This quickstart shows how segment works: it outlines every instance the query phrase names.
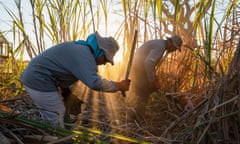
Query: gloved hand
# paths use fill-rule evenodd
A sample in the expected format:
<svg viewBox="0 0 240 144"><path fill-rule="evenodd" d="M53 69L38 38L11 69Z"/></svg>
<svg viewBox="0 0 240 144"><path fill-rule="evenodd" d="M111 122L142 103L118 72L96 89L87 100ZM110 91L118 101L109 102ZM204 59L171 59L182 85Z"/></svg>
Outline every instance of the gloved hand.
<svg viewBox="0 0 240 144"><path fill-rule="evenodd" d="M128 80L123 80L119 82L117 82L119 92L120 91L125 91L129 90L130 82L129 78Z"/></svg>
<svg viewBox="0 0 240 144"><path fill-rule="evenodd" d="M71 90L67 87L68 88L64 88L60 87L59 90L60 88L60 92L61 94L64 98L70 95L71 94Z"/></svg>
<svg viewBox="0 0 240 144"><path fill-rule="evenodd" d="M155 89L160 89L160 84L158 79L155 79L154 81L150 83L150 86Z"/></svg>

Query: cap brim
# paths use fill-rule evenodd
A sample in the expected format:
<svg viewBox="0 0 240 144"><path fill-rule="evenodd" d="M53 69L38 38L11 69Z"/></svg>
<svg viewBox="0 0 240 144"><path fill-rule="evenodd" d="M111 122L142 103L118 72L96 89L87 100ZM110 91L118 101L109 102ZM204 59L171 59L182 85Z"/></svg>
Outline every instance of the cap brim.
<svg viewBox="0 0 240 144"><path fill-rule="evenodd" d="M178 47L174 45L177 49L181 52L181 47Z"/></svg>
<svg viewBox="0 0 240 144"><path fill-rule="evenodd" d="M111 49L108 47L112 46L112 41L110 41L111 39L113 37L102 37L96 30L95 34L96 32L96 37L98 44L99 48L104 51L104 52L107 62L112 63L110 64L114 65L113 58L114 54L113 56L111 53L112 52L106 49ZM110 45L109 43L110 42Z"/></svg>
<svg viewBox="0 0 240 144"><path fill-rule="evenodd" d="M177 46L174 42L173 44L175 48L177 48L181 53L181 47Z"/></svg>
<svg viewBox="0 0 240 144"><path fill-rule="evenodd" d="M114 64L113 59L110 59L106 54L105 52L105 57L107 61L108 62L112 64L113 66Z"/></svg>

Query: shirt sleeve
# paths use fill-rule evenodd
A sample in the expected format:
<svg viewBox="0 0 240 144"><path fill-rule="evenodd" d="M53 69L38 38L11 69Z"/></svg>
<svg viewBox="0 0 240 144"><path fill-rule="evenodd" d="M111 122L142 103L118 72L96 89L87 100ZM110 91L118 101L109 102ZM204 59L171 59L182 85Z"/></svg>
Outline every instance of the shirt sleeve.
<svg viewBox="0 0 240 144"><path fill-rule="evenodd" d="M78 66L78 70L77 70L74 72L78 79L88 86L90 88L94 90L108 92L114 92L118 91L118 87L116 82L110 80L104 79L99 75L98 74L96 68L97 67L95 63L91 63L91 61L86 61L86 63L85 63L80 66Z"/></svg>
<svg viewBox="0 0 240 144"><path fill-rule="evenodd" d="M166 48L160 48L154 47L156 48L151 49L144 62L144 66L147 76L149 82L153 82L156 79L155 74L155 67L160 59L161 59L164 53L165 49Z"/></svg>
<svg viewBox="0 0 240 144"><path fill-rule="evenodd" d="M110 80L104 79L97 73L97 67L96 62L90 50L86 49L88 50L81 49L80 53L79 51L72 54L71 59L70 61L69 59L69 64L65 64L68 68L73 74L74 76L85 84L90 88L94 90L108 92L114 92L118 91L118 87L116 82Z"/></svg>

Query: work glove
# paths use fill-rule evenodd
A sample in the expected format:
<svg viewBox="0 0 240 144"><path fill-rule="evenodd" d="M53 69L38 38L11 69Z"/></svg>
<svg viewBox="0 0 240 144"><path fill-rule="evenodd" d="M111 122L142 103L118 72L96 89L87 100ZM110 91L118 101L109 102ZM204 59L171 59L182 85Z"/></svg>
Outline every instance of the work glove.
<svg viewBox="0 0 240 144"><path fill-rule="evenodd" d="M60 87L60 91L61 95L65 98L69 96L71 93L71 92L70 88L66 87L68 88L64 88Z"/></svg>
<svg viewBox="0 0 240 144"><path fill-rule="evenodd" d="M129 89L130 84L130 80L128 78L127 80L123 80L119 82L117 82L119 92L120 91L128 91Z"/></svg>

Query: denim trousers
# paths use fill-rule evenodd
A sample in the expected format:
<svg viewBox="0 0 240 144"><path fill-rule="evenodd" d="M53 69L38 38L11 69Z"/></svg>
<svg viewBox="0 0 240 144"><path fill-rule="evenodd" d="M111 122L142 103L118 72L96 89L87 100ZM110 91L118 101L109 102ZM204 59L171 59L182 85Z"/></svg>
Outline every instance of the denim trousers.
<svg viewBox="0 0 240 144"><path fill-rule="evenodd" d="M65 108L64 104L62 100L62 96L60 95L58 91L48 92L43 92L35 90L25 86L27 92L33 101L35 105L39 108L39 111L44 122L48 123L54 126L64 127L64 120Z"/></svg>

